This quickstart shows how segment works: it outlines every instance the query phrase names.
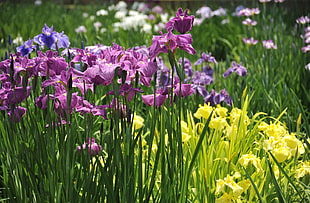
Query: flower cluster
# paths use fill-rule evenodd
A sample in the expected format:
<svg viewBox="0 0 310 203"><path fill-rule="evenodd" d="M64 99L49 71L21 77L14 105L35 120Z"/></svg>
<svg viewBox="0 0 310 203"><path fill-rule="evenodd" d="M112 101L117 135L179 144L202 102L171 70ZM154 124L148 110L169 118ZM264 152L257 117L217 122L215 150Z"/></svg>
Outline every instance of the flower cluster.
<svg viewBox="0 0 310 203"><path fill-rule="evenodd" d="M245 25L248 26L253 26L257 25L257 21L254 20L248 17L253 17L255 15L260 14L260 12L259 8L241 8L237 13L238 16L246 16L247 18L241 22ZM266 40L262 40L262 44L264 48L269 49L277 49L277 47L274 42L270 39ZM258 42L259 41L253 38L255 37L245 38L244 36L243 41L246 45L256 45Z"/></svg>
<svg viewBox="0 0 310 203"><path fill-rule="evenodd" d="M187 10L183 11L180 7L176 13L176 17L171 19L166 25L167 34L160 32L161 35L157 36L153 36L152 43L148 50L149 52L149 56L151 61L155 61L159 66L159 72L163 72L165 79L158 84L160 87L156 90L155 94L145 95L142 96L143 101L148 105L154 105L158 107L162 105L168 97L169 91L173 91L177 96L183 97L191 95L193 91L190 84L181 84L179 78L171 74L170 76L166 77L169 70L161 63L161 59L158 55L161 53L167 53L171 58L168 60L175 60L175 56L176 50L181 49L191 54L195 54L196 50L192 46L192 39L191 34L183 34L191 30L193 22L193 16L187 16ZM182 33L179 35L173 34L173 30L176 30ZM176 68L174 65L172 68Z"/></svg>
<svg viewBox="0 0 310 203"><path fill-rule="evenodd" d="M260 158L259 158L253 154L252 153L250 154L244 154L240 157L238 161L243 167L247 167L249 165L253 165L256 169L258 173L262 171L263 171L261 164L261 162Z"/></svg>
<svg viewBox="0 0 310 203"><path fill-rule="evenodd" d="M203 6L196 11L196 16L200 16L197 18L196 17L193 24L196 25L200 25L207 19L211 18L215 16L226 16L227 13L225 9L220 7L221 8L215 9L217 10L212 11L212 9L206 6Z"/></svg>
<svg viewBox="0 0 310 203"><path fill-rule="evenodd" d="M107 31L105 27L103 27L100 21L101 16L113 16L116 21L111 24L115 33L121 30L132 30L141 31L147 33L151 33L153 30L156 31L162 30L165 27L163 23L166 23L168 20L168 13L163 14L163 9L159 6L154 6L151 10L149 4L142 2L134 2L131 7L124 1L118 1L118 3L114 5L109 6L107 10L105 9L101 9L96 11L95 15L90 15L87 13L83 13L83 17L90 21L94 21L93 25L96 31L96 32L103 33ZM78 33L85 33L88 29L83 25L82 24L74 30ZM157 19L159 19L162 21L157 24Z"/></svg>
<svg viewBox="0 0 310 203"><path fill-rule="evenodd" d="M49 27L46 24L42 29L42 33L36 36L32 39L27 40L24 44L18 47L17 46L17 51L21 53L22 56L26 56L30 54L36 47L33 43L34 41L39 47L39 48L43 49L46 47L50 49L57 50L60 48L68 48L70 44L68 37L64 33L64 32L59 33L55 31L54 32L53 26Z"/></svg>
<svg viewBox="0 0 310 203"><path fill-rule="evenodd" d="M251 8L253 9L247 8L243 8L245 9L241 9L237 14L237 16L246 16L247 18L241 22L244 23L242 24L249 26L255 26L257 23L258 22L248 17L252 17L255 15L260 13L260 12L259 8Z"/></svg>
<svg viewBox="0 0 310 203"><path fill-rule="evenodd" d="M300 179L307 176L310 176L310 161L303 161L305 162L301 162L299 163L295 173L295 177L298 179Z"/></svg>
<svg viewBox="0 0 310 203"><path fill-rule="evenodd" d="M305 46L301 48L304 53L310 52L310 26L307 26L304 30L304 35L301 36L304 41L305 45Z"/></svg>
<svg viewBox="0 0 310 203"><path fill-rule="evenodd" d="M281 123L277 122L268 124L264 122L262 122L259 126L259 130L261 130L263 134L266 138L263 142L264 149L271 152L277 160L280 163L285 161L296 155L300 155L304 153L305 151L303 144L296 136L294 133L289 133L287 130Z"/></svg>
<svg viewBox="0 0 310 203"><path fill-rule="evenodd" d="M296 18L296 23L299 24L306 24L310 23L310 18L307 16L303 16L299 17L297 20Z"/></svg>
<svg viewBox="0 0 310 203"><path fill-rule="evenodd" d="M218 195L221 194L221 196L216 199L216 202L242 202L242 193L246 193L251 184L250 180L240 180L241 176L240 173L236 172L233 176L229 175L227 175L224 179L220 179L216 180L216 192L214 192Z"/></svg>
<svg viewBox="0 0 310 203"><path fill-rule="evenodd" d="M238 64L234 61L232 63L232 67L228 68L224 74L223 75L224 79L225 78L230 75L234 72L238 75L240 76L244 76L243 77L247 75L247 71L245 67L241 65L243 64L242 63Z"/></svg>
<svg viewBox="0 0 310 203"><path fill-rule="evenodd" d="M209 119L210 116L209 128L217 130L220 131L225 131L225 133L229 138L234 132L235 126L237 126L240 119L241 114L241 110L237 108L233 108L229 114L228 113L228 109L219 105L219 104L214 107L209 104L203 104L205 105L200 105L196 112L194 113L194 117L198 119ZM244 121L245 126L249 125L249 119L246 115Z"/></svg>
<svg viewBox="0 0 310 203"><path fill-rule="evenodd" d="M239 10L237 14L237 16L244 16L249 17L259 14L260 12L259 8L244 8L240 10Z"/></svg>
<svg viewBox="0 0 310 203"><path fill-rule="evenodd" d="M35 99L37 106L42 109L47 109L49 102L53 102L53 106L60 119L65 119L67 115L77 111L82 114L87 113L95 115L99 115L106 119L106 109L115 107L115 100L111 104L99 105L95 105L86 100L85 96L88 90L94 92L94 87L99 85L108 86L114 81L120 86L117 92L109 91L108 95L119 95L124 97L126 101L131 101L135 94L142 91L138 88L133 87L137 74L139 74L139 80L138 84L149 86L152 76L157 70L157 63L149 60L148 54L143 49L137 48L125 50L120 46L116 44L110 47L99 45L85 48L85 50L76 48L64 50L63 54L68 54L67 58L60 54L56 51L49 50L45 52L37 51L37 57L29 58L26 53L24 57L19 55L26 49L32 49L31 43L28 41L16 55L12 55L11 59L0 62L1 77L0 78L2 88L0 92L1 96L0 104L1 110L6 111L13 121L18 121L26 114L26 109L18 105L27 98L35 87L31 86L31 80L35 78L41 78L42 85L41 87L42 91L40 96ZM35 41L42 43L50 48L65 47L59 36L65 36L54 31L45 25L43 29L43 33L35 37ZM72 61L67 62L66 58Z"/></svg>

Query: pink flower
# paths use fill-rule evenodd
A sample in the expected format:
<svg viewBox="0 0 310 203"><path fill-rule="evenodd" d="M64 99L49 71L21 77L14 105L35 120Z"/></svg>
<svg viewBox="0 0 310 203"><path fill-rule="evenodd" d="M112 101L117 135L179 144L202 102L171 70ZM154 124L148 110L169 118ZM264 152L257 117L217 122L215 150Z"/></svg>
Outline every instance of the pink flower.
<svg viewBox="0 0 310 203"><path fill-rule="evenodd" d="M257 21L255 21L249 18L247 18L243 21L242 22L243 24L249 26L253 26L257 25Z"/></svg>
<svg viewBox="0 0 310 203"><path fill-rule="evenodd" d="M300 18L296 19L296 23L301 24L305 24L310 22L310 18L307 16L301 16Z"/></svg>
<svg viewBox="0 0 310 203"><path fill-rule="evenodd" d="M301 48L304 53L306 53L310 51L310 44Z"/></svg>
<svg viewBox="0 0 310 203"><path fill-rule="evenodd" d="M258 43L258 40L256 40L252 37L248 39L247 38L243 38L243 42L248 45L254 45Z"/></svg>
<svg viewBox="0 0 310 203"><path fill-rule="evenodd" d="M263 40L262 43L263 43L263 47L267 49L277 49L277 47L272 40Z"/></svg>
<svg viewBox="0 0 310 203"><path fill-rule="evenodd" d="M259 0L260 3L266 3L272 1L270 0Z"/></svg>
<svg viewBox="0 0 310 203"><path fill-rule="evenodd" d="M243 8L245 9L241 9L238 13L237 15L240 16L245 16L249 17L255 15L255 14L259 14L260 12L259 8L255 8L249 9L251 8Z"/></svg>
<svg viewBox="0 0 310 203"><path fill-rule="evenodd" d="M158 6L155 6L152 8L152 12L160 14L164 13L163 12L163 8L157 5Z"/></svg>

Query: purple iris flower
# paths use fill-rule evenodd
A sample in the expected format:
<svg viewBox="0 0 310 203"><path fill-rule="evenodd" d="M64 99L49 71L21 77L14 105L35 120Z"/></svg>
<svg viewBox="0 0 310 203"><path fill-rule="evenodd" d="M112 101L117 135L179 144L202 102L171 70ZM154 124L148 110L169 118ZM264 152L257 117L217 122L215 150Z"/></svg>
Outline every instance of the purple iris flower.
<svg viewBox="0 0 310 203"><path fill-rule="evenodd" d="M239 16L244 16L248 17L252 16L256 14L259 14L260 12L259 8L251 8L253 9L248 8L244 8L240 10L237 12L238 17Z"/></svg>
<svg viewBox="0 0 310 203"><path fill-rule="evenodd" d="M234 72L236 72L237 75L241 76L245 76L247 75L247 71L245 67L241 65L243 64L242 63L238 64L234 61L232 63L232 67L228 68L224 74L223 75L224 78L228 77L230 75Z"/></svg>
<svg viewBox="0 0 310 203"><path fill-rule="evenodd" d="M99 154L101 152L102 148L102 146L97 143L96 144L95 138L86 138L86 142L85 142L80 146L77 147L77 151L80 152L84 149L88 148L87 149L88 153L90 156L94 156Z"/></svg>
<svg viewBox="0 0 310 203"><path fill-rule="evenodd" d="M217 62L215 58L215 57L212 56L210 52L209 54L203 52L201 55L201 57L196 61L194 65L199 65L203 63L203 62L217 64Z"/></svg>
<svg viewBox="0 0 310 203"><path fill-rule="evenodd" d="M48 76L46 75L52 76L61 74L61 72L66 70L68 66L68 64L65 60L65 58L58 56L58 52L56 51L47 50L46 53L44 53L40 51L38 53L38 57L34 58L34 59L38 66L36 68L37 74L40 76Z"/></svg>
<svg viewBox="0 0 310 203"><path fill-rule="evenodd" d="M18 104L22 102L24 100L30 95L30 91L31 87L27 87L25 90L23 87L16 87L16 88L7 92L7 101L6 99L7 104Z"/></svg>
<svg viewBox="0 0 310 203"><path fill-rule="evenodd" d="M55 95L54 103L54 107L55 111L57 114L63 116L61 117L65 117L65 112L71 114L75 108L77 108L81 106L81 101L82 103L83 98L77 95L79 93L72 93L71 98L70 106L67 106L67 93L62 93L64 94Z"/></svg>
<svg viewBox="0 0 310 203"><path fill-rule="evenodd" d="M42 87L44 88L48 86L53 85L55 88L59 86L62 87L63 91L68 90L69 86L68 82L71 76L72 80L72 87L78 87L82 95L89 90L93 91L93 84L88 83L83 79L84 75L79 71L72 68L70 68L66 71L62 71L60 75L56 75L46 80L42 83Z"/></svg>
<svg viewBox="0 0 310 203"><path fill-rule="evenodd" d="M42 29L42 33L34 37L34 42L35 42L40 45L41 48L44 48L44 46L49 47L47 48L52 49L56 50L58 48L68 48L70 44L68 37L62 32L63 33L59 33L55 31L54 32L53 26L49 27L45 24L45 25Z"/></svg>
<svg viewBox="0 0 310 203"><path fill-rule="evenodd" d="M91 113L95 116L101 116L103 119L107 120L107 116L106 109L108 105L97 105L99 106L95 106L91 109ZM85 99L84 101L86 101Z"/></svg>
<svg viewBox="0 0 310 203"><path fill-rule="evenodd" d="M166 25L166 29L169 31L171 31L174 29L178 31L179 33L183 34L191 30L193 25L194 17L193 15L189 16L188 15L188 9L187 9L183 12L182 8L179 8L177 12L176 13L176 17L175 17L169 21Z"/></svg>
<svg viewBox="0 0 310 203"><path fill-rule="evenodd" d="M17 52L20 52L22 56L28 56L36 47L37 46L33 45L33 40L30 39L28 40L22 45L16 48Z"/></svg>
<svg viewBox="0 0 310 203"><path fill-rule="evenodd" d="M38 108L42 109L46 109L48 107L48 103L47 103L49 99L51 99L49 95L40 95L37 99L36 97L35 103L37 107L38 105Z"/></svg>
<svg viewBox="0 0 310 203"><path fill-rule="evenodd" d="M207 66L203 67L202 73L203 72L207 75L211 77L213 77L214 70L213 70L211 66Z"/></svg>
<svg viewBox="0 0 310 203"><path fill-rule="evenodd" d="M211 76L206 74L206 73L198 71L197 70L194 74L194 76L192 78L192 83L196 85L209 85L213 83L214 82L214 78Z"/></svg>
<svg viewBox="0 0 310 203"><path fill-rule="evenodd" d="M21 119L25 116L27 109L23 107L19 106L17 107L16 107L12 110L8 110L8 112L9 118L11 122L17 122L21 121Z"/></svg>
<svg viewBox="0 0 310 203"><path fill-rule="evenodd" d="M158 66L158 70L156 74L157 74L157 79L156 84L161 87L163 86L167 86L169 82L169 74L170 70L169 69L166 65L162 57L160 56L158 57L157 57L156 61Z"/></svg>
<svg viewBox="0 0 310 203"><path fill-rule="evenodd" d="M179 60L178 61L181 66L183 66L185 74L187 77L191 77L193 74L192 64L190 60L188 58L184 58L184 65L183 62L183 58L179 58ZM189 80L189 78L185 79L188 80Z"/></svg>
<svg viewBox="0 0 310 203"><path fill-rule="evenodd" d="M180 84L176 84L176 87L174 91L175 94L180 97L185 97L190 95L194 93L194 89L193 89L191 84L181 84L181 87Z"/></svg>
<svg viewBox="0 0 310 203"><path fill-rule="evenodd" d="M15 56L13 56L13 74L14 84L17 85L22 85L22 80L23 76L27 75L28 78L30 78L37 73L38 64L37 63L34 59L30 59L26 56L20 58L19 53ZM3 71L0 75L0 81L2 81L2 87L4 87L4 83L11 83L11 77L10 79L11 71L11 67L12 59L7 59L1 62L0 63L0 71ZM12 86L8 87L11 88L11 87Z"/></svg>
<svg viewBox="0 0 310 203"><path fill-rule="evenodd" d="M142 98L143 101L146 105L158 107L164 104L168 96L167 93L166 88L162 88L157 90L155 95L153 94L147 95L143 95Z"/></svg>
<svg viewBox="0 0 310 203"><path fill-rule="evenodd" d="M143 95L142 98L143 102L147 105L152 106L155 104L156 107L158 107L164 104L165 100L167 99L167 95L156 94L154 99L154 94L149 94L151 95Z"/></svg>
<svg viewBox="0 0 310 203"><path fill-rule="evenodd" d="M56 33L56 40L55 44L56 44L58 48L68 48L70 44L68 36L63 33L65 32L60 32L62 33Z"/></svg>
<svg viewBox="0 0 310 203"><path fill-rule="evenodd" d="M139 88L133 88L131 84L129 84L125 83L121 85L119 89L120 96L121 95L122 95L126 97L128 101L131 101L132 99L136 93L137 92L138 92L142 93L143 91Z"/></svg>
<svg viewBox="0 0 310 203"><path fill-rule="evenodd" d="M232 100L229 95L225 89L221 90L220 93L217 93L213 88L209 94L205 96L205 103L210 104L212 106L219 104L223 102L230 106L232 105Z"/></svg>
<svg viewBox="0 0 310 203"><path fill-rule="evenodd" d="M51 48L54 43L55 43L57 38L56 37L56 33L58 33L53 30L53 26L49 27L45 24L45 25L42 29L42 33L34 37L34 41L39 44L43 49L45 45L46 46L49 48Z"/></svg>
<svg viewBox="0 0 310 203"><path fill-rule="evenodd" d="M149 54L152 61L156 58L159 53L168 53L169 49L173 54L177 49L182 49L192 55L196 53L196 51L192 46L192 36L189 34L175 35L170 31L167 32L169 33L162 34L158 36L154 36L153 35L152 44L149 48Z"/></svg>
<svg viewBox="0 0 310 203"><path fill-rule="evenodd" d="M119 66L116 64L101 64L99 65L94 65L93 67L89 67L84 73L85 76L89 78L90 81L97 85L103 84L105 86L110 85L108 84L112 83L113 77L114 79L115 69Z"/></svg>

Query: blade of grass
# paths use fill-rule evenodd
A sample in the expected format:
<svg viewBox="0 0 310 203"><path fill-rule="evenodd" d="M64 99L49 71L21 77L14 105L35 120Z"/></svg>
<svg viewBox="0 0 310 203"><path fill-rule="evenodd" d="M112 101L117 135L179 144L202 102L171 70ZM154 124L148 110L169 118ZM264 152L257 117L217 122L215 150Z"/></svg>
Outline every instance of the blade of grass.
<svg viewBox="0 0 310 203"><path fill-rule="evenodd" d="M277 196L279 200L279 202L284 203L286 202L283 196L283 193L277 181L274 173L272 169L271 163L270 163L269 159L265 153L266 158L266 162L267 162L271 177L272 179L272 183L273 181L276 190Z"/></svg>
<svg viewBox="0 0 310 203"><path fill-rule="evenodd" d="M288 175L280 164L276 159L272 153L270 151L269 153L280 170L282 172L289 182L293 187L297 193L299 195L301 199L303 199L301 195L301 193L298 189L294 183Z"/></svg>
<svg viewBox="0 0 310 203"><path fill-rule="evenodd" d="M260 203L263 203L263 200L260 194L256 185L246 169L243 167L242 167L246 173L246 174L250 181L258 197Z"/></svg>

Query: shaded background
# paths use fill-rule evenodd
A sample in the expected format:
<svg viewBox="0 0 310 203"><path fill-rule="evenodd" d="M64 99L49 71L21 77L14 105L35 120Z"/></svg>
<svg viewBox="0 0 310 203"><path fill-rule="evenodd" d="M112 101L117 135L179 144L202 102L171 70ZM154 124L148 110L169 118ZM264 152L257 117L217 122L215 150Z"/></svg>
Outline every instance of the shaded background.
<svg viewBox="0 0 310 203"><path fill-rule="evenodd" d="M152 5L160 5L163 7L169 7L176 8L181 6L186 7L191 9L195 9L204 5L210 6L211 5L223 6L224 7L239 5L249 6L254 5L259 1L257 0L143 0L123 0L128 3L139 2L143 2L148 3ZM293 12L305 13L306 15L310 13L310 0L286 0L283 4L287 9ZM52 2L69 5L72 4L101 4L116 3L120 0L40 0L43 2ZM0 2L7 1L19 3L34 3L36 0L0 0Z"/></svg>

